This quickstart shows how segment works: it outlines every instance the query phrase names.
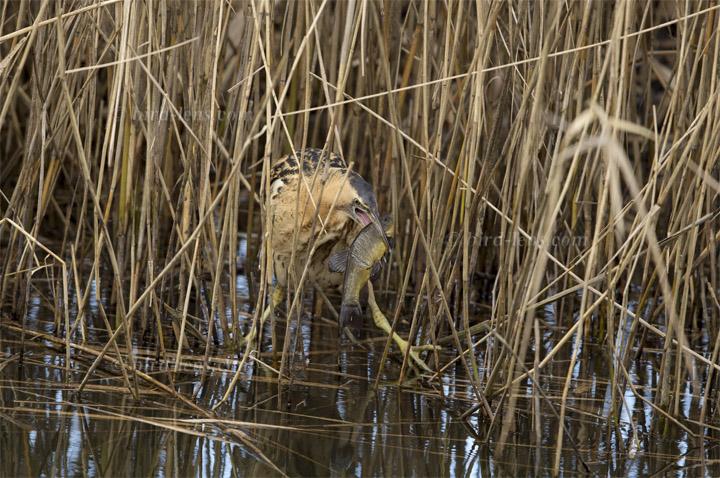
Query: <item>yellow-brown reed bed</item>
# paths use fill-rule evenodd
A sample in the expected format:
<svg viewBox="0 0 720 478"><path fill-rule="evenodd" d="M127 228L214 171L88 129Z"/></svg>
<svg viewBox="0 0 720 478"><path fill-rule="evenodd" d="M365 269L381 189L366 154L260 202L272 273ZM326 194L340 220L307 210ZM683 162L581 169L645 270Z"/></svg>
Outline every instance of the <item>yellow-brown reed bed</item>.
<svg viewBox="0 0 720 478"><path fill-rule="evenodd" d="M642 2L290 1L17 1L0 6L0 303L4 321L27 314L28 298L39 276L48 280L45 306L55 317L58 334L68 341L82 342L88 301L101 283L112 287L112 297L98 304L115 340L105 343L106 357L121 358L117 346L148 329L162 355L181 355L191 299L200 313L198 330L207 356L214 347L240 348L249 319L240 312L244 300L257 321L269 292L267 273L257 254L264 248L269 167L292 148L321 147L341 153L376 189L381 213L393 215L400 234L381 287L418 300L394 300L385 311L415 343L444 343L463 366L480 403L484 397L508 397L492 410L511 418L520 381L536 375L560 351L569 356L566 391L583 342L591 338L611 350L613 420L617 419L625 390L635 391L626 367L647 336L657 337L664 350L653 406L659 415L684 426L678 396L691 376L689 364L702 363L707 376L695 393L704 397L700 424L714 412L720 310L717 256L718 177L720 20L715 2ZM548 322L539 319L548 311L564 332L549 355L533 358L533 346ZM251 299L239 297L234 285L239 272L250 277ZM247 237L247 264L237 264L239 238ZM490 334L470 336L475 324L489 319ZM437 380L448 360L429 356ZM690 329L704 333L700 347L688 339ZM563 416L567 392L554 403ZM170 335L180 344L176 352L165 346Z"/></svg>

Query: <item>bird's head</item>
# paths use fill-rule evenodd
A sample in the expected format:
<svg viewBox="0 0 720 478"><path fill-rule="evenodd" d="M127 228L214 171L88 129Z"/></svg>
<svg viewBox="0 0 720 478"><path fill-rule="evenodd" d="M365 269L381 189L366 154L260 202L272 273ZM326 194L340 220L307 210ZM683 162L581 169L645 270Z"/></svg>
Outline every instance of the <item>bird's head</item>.
<svg viewBox="0 0 720 478"><path fill-rule="evenodd" d="M371 186L357 174L350 172L348 179L347 184L338 204L351 218L359 224L364 227L371 223L384 235L383 227L378 214L377 201L373 190Z"/></svg>

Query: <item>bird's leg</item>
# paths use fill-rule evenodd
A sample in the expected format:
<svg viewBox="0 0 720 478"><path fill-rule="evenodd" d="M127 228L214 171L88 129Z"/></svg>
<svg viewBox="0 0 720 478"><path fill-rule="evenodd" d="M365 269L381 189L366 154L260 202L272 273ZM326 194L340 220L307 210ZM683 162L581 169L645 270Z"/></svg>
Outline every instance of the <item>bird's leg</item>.
<svg viewBox="0 0 720 478"><path fill-rule="evenodd" d="M404 355L407 352L408 342L400 337L397 333L393 332L392 328L384 314L380 310L375 300L372 283L368 281L368 302L371 309L375 324L389 335L392 334L392 339L399 347ZM435 350L436 346L430 344L417 346L410 346L409 356L423 369L428 372L434 373L419 356L419 352ZM442 349L438 345L437 349Z"/></svg>
<svg viewBox="0 0 720 478"><path fill-rule="evenodd" d="M257 327L253 326L248 334L240 340L243 343L251 343L257 335L257 330L262 328L267 319L272 316L276 307L281 304L285 297L285 286L278 284L273 289L269 306L264 311Z"/></svg>

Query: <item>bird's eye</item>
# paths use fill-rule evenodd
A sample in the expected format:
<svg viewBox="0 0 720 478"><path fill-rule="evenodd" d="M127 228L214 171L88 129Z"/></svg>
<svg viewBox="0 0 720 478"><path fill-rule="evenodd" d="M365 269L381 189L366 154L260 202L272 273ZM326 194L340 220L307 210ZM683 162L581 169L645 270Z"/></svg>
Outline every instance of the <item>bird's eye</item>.
<svg viewBox="0 0 720 478"><path fill-rule="evenodd" d="M357 197L356 199L355 197L354 202L356 205L360 205L360 201Z"/></svg>

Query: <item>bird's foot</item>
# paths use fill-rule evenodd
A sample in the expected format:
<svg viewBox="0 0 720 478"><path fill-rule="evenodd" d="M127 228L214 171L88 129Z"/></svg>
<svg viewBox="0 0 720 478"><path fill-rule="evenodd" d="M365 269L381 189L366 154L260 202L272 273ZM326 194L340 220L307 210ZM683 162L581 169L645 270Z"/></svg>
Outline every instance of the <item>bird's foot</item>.
<svg viewBox="0 0 720 478"><path fill-rule="evenodd" d="M375 324L389 335L392 335L392 339L404 355L408 353L408 346L410 347L409 354L410 358L422 369L430 373L434 373L420 357L420 352L428 351L441 350L441 346L433 346L432 344L420 345L409 345L408 342L393 331L391 326L384 314L380 310L375 300L372 284L368 281L368 302L371 309Z"/></svg>

